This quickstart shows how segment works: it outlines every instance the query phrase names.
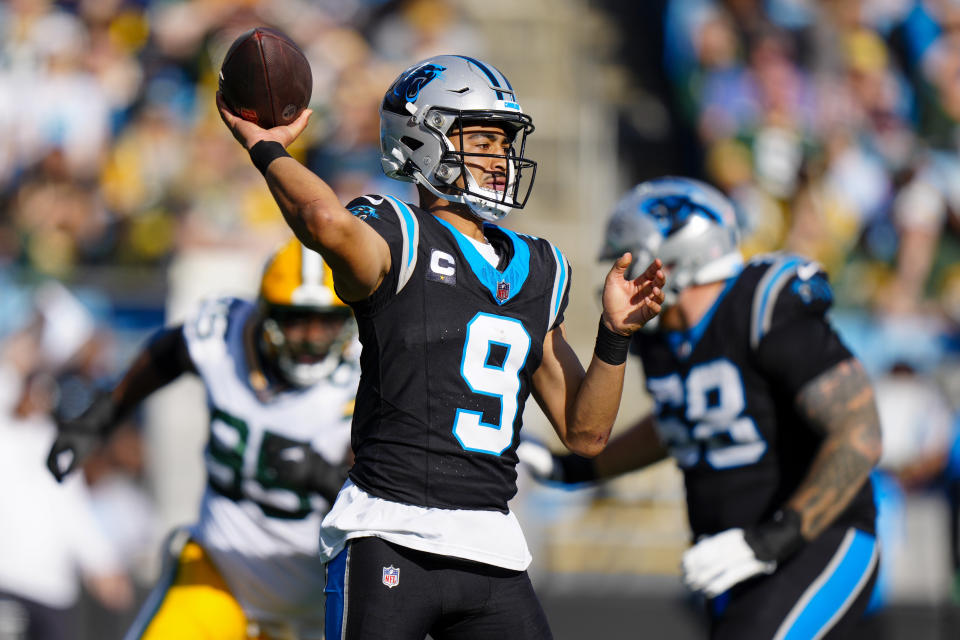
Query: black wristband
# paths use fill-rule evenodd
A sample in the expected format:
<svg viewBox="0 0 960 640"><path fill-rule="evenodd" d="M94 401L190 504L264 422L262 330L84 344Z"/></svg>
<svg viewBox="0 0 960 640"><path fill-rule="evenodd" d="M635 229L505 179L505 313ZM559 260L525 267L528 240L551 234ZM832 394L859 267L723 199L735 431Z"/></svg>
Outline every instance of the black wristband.
<svg viewBox="0 0 960 640"><path fill-rule="evenodd" d="M612 365L618 365L623 364L626 360L628 355L631 339L630 335L624 335L614 332L607 328L601 318L598 330L594 352L595 355L602 361Z"/></svg>
<svg viewBox="0 0 960 640"><path fill-rule="evenodd" d="M783 509L776 512L772 519L745 530L744 539L754 552L758 560L766 562L784 560L802 547L805 541L801 532L801 517L799 513L791 509Z"/></svg>
<svg viewBox="0 0 960 640"><path fill-rule="evenodd" d="M561 455L556 460L561 477L556 479L565 484L575 484L585 482L594 482L597 478L597 472L593 459L587 458L575 454Z"/></svg>
<svg viewBox="0 0 960 640"><path fill-rule="evenodd" d="M261 174L265 175L269 164L274 160L281 157L291 157L280 142L261 140L254 145L249 151L252 162Z"/></svg>

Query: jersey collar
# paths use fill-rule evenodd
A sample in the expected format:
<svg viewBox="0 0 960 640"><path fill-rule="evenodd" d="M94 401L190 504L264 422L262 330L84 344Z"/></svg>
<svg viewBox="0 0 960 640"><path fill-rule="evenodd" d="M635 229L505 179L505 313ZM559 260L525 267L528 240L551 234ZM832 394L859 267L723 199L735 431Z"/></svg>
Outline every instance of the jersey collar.
<svg viewBox="0 0 960 640"><path fill-rule="evenodd" d="M487 261L464 235L449 223L438 217L434 218L449 230L457 242L461 253L482 285L487 289L494 301L501 306L512 299L518 294L526 280L529 272L530 253L527 244L515 233L497 225L484 224L484 232L502 233L508 240L512 249L512 255L506 267L501 271L496 269Z"/></svg>
<svg viewBox="0 0 960 640"><path fill-rule="evenodd" d="M712 319L723 300L738 278L738 274L727 279L726 284L710 308L695 326L686 330L665 331L665 338L671 350L677 359L684 360L690 356L705 333Z"/></svg>

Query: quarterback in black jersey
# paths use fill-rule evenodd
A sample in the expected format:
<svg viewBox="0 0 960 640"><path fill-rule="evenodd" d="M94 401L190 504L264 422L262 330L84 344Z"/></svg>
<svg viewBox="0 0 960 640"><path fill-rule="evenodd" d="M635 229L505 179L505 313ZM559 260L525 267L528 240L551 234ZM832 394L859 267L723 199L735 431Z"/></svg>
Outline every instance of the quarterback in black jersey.
<svg viewBox="0 0 960 640"><path fill-rule="evenodd" d="M667 277L664 306L656 330L635 333L631 349L640 359L655 411L616 439L595 459L552 455L535 442L521 444L520 457L537 476L569 484L614 476L672 456L684 474L689 522L696 544L683 556L684 583L709 597L712 639L842 638L865 610L876 578L878 552L874 534L875 509L869 475L880 455L880 429L872 388L859 361L845 348L825 316L833 297L825 275L817 264L789 254L764 255L744 264L739 250L733 206L720 192L696 180L670 177L642 183L621 200L609 222L602 259L628 247L638 256L661 258Z"/></svg>
<svg viewBox="0 0 960 640"><path fill-rule="evenodd" d="M221 116L262 172L287 222L305 245L321 253L332 269L337 292L354 310L362 344L361 375L351 436L356 463L321 529L321 556L327 559L327 637L421 639L550 638L550 629L525 571L531 556L508 502L516 491L517 436L526 399L532 393L566 446L578 454L594 456L605 447L619 404L630 335L659 313L664 279L657 259L626 280L631 255L620 256L607 276L595 354L586 372L563 335L571 269L564 255L549 242L492 225L528 199L536 164L524 156L526 136L534 130L532 118L523 113L513 88L500 71L477 59L448 55L426 59L404 71L387 91L380 108L382 165L389 177L418 184L419 204L406 203L388 195L368 195L343 206L329 186L283 151L305 128L309 112L290 125L267 130L233 116L218 95Z"/></svg>

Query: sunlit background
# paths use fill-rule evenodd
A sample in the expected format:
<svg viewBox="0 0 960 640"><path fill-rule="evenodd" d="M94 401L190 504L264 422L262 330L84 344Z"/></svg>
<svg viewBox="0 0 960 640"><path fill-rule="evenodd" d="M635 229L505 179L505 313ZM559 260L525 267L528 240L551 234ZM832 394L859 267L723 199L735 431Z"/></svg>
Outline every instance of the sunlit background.
<svg viewBox="0 0 960 640"><path fill-rule="evenodd" d="M737 205L747 255L785 249L818 259L835 285L834 322L877 383L886 452L876 475L884 569L864 637L960 638L957 534L960 467L960 0L284 0L232 2L225 0L8 0L0 8L0 399L0 640L19 639L16 612L3 605L2 592L18 593L13 561L36 558L37 570L53 572L49 602L77 607L77 640L119 638L157 575L165 532L193 520L204 479L201 453L208 434L203 389L195 379L181 380L156 395L84 469L89 491L71 496L72 509L91 514L99 533L47 536L42 529L75 527L74 511L45 508L43 463L52 428L50 407L67 414L81 409L93 385L109 388L153 329L180 321L208 295L254 296L263 261L289 234L258 172L218 119L214 104L218 67L232 39L254 25L279 27L304 48L314 72L311 125L290 151L336 188L343 201L371 191L414 197L406 185L388 180L379 171L377 106L391 80L410 63L438 53L481 57L506 73L536 125L529 154L540 163L532 198L505 226L555 241L574 265L568 335L582 358L591 353L605 265L597 263L607 213L623 191L643 179L670 173L697 176L723 189ZM680 473L668 462L599 487L570 492L539 485L523 474L514 504L534 549L531 571L558 638L703 637L698 608L679 583L678 562L688 540ZM634 361L617 429L628 426L650 406ZM559 443L532 402L525 431L559 450Z"/></svg>

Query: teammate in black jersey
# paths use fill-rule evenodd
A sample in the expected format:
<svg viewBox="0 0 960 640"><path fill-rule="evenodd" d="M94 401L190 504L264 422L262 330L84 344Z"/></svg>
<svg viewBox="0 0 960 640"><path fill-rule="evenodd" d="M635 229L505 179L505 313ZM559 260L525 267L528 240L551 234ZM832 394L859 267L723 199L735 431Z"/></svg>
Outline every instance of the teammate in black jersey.
<svg viewBox="0 0 960 640"><path fill-rule="evenodd" d="M571 484L614 476L672 456L684 473L689 521L696 544L683 555L684 583L709 597L713 639L838 638L848 632L867 604L876 575L878 555L874 532L875 509L868 475L880 456L880 432L872 388L860 363L841 342L825 316L833 298L825 274L817 264L793 255L773 254L742 264L732 204L713 187L687 178L664 178L640 184L621 200L608 224L603 259L629 248L640 259L660 257L667 275L664 307L655 330L635 333L631 350L639 356L656 411L613 441L597 458L557 457L534 442L521 444L520 457L537 476Z"/></svg>
<svg viewBox="0 0 960 640"><path fill-rule="evenodd" d="M353 425L355 464L321 531L322 555L330 560L327 571L327 638L414 638L549 638L550 632L525 570L531 558L518 523L506 504L516 491L516 446L525 400L532 393L569 449L591 457L605 447L619 404L629 336L658 313L664 276L656 259L632 281L623 276L632 263L629 253L619 257L607 277L595 354L586 372L564 337L563 319L571 273L563 254L547 241L513 233L492 223L527 202L536 164L523 156L526 137L534 128L504 75L483 61L459 56L436 56L406 69L387 91L380 109L382 164L388 176L418 185L419 206L388 196L364 196L343 207L329 186L283 151L305 127L309 113L288 126L264 130L231 114L218 96L222 118L262 172L289 225L305 245L321 253L333 270L337 293L354 308L362 342L361 379Z"/></svg>

